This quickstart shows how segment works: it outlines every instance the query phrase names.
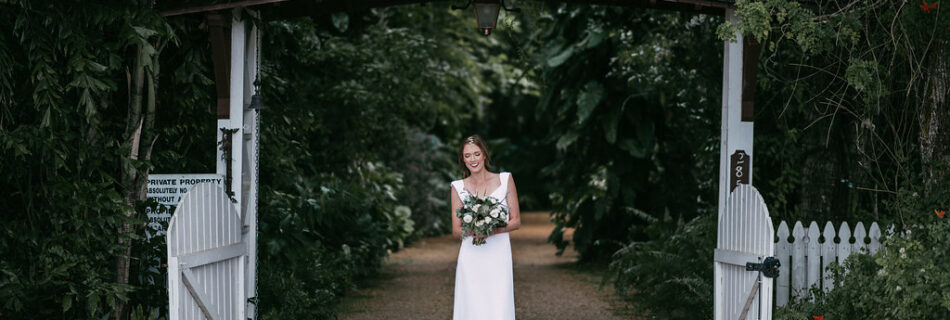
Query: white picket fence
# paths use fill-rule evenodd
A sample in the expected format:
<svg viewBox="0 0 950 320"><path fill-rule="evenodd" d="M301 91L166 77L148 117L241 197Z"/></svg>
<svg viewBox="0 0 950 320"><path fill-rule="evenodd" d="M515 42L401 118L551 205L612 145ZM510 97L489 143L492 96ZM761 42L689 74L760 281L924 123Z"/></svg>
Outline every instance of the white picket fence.
<svg viewBox="0 0 950 320"><path fill-rule="evenodd" d="M779 225L775 234L779 240L775 243L775 256L779 259L781 264L779 277L775 278L775 306L785 306L791 298L808 296L811 287L818 287L827 292L834 287L830 278L830 271L826 268L833 263L841 263L850 255L857 252L876 253L880 248L881 229L875 221L867 230L861 221L856 224L853 232L846 221L837 228L829 221L821 230L814 220L805 228L800 221L796 222L790 231L787 223L783 220ZM793 240L789 242L789 236L794 236Z"/></svg>

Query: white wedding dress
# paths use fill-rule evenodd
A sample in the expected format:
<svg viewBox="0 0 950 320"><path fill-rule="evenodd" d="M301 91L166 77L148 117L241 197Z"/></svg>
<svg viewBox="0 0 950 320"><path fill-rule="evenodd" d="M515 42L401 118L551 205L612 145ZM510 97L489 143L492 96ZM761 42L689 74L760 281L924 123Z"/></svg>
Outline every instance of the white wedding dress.
<svg viewBox="0 0 950 320"><path fill-rule="evenodd" d="M486 243L478 246L472 244L472 237L463 237L457 262L453 316L453 320L515 320L515 310L513 290L513 280L511 246L509 234L506 232L490 236L486 239ZM502 201L503 205L508 206L506 198L510 173L503 172L498 175L502 184L489 195ZM471 194L465 188L462 180L452 181L452 186L463 202Z"/></svg>

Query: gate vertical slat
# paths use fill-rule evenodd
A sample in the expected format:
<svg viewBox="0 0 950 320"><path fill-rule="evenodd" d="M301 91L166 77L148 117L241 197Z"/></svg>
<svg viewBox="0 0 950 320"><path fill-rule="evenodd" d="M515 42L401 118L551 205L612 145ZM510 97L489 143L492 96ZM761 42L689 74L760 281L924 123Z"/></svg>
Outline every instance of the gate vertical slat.
<svg viewBox="0 0 950 320"><path fill-rule="evenodd" d="M807 250L806 255L807 271L806 277L807 281L805 290L809 290L818 285L820 280L820 244L818 240L820 235L819 228L816 222L812 221L806 231L806 244Z"/></svg>
<svg viewBox="0 0 950 320"><path fill-rule="evenodd" d="M851 231L847 222L843 222L840 228L838 233L840 240L840 244L838 247L838 262L843 264L846 259L850 256L851 252L851 245L850 241L851 235Z"/></svg>
<svg viewBox="0 0 950 320"><path fill-rule="evenodd" d="M834 240L836 235L833 224L829 221L824 226L822 234L824 238L824 241L821 245L821 277L820 281L822 290L829 292L832 288L832 281L830 281L831 271L826 267L835 262L838 250L838 246Z"/></svg>
<svg viewBox="0 0 950 320"><path fill-rule="evenodd" d="M863 223L861 221L856 223L853 235L856 241L852 245L852 252L864 253L868 253L867 249L867 245L865 241L867 237L867 233Z"/></svg>
<svg viewBox="0 0 950 320"><path fill-rule="evenodd" d="M868 249L872 255L880 249L881 245L880 241L881 235L881 231L879 225L875 222L871 224L871 225L868 231L868 237L871 239L868 245Z"/></svg>
<svg viewBox="0 0 950 320"><path fill-rule="evenodd" d="M792 248L792 268L791 277L792 295L796 296L800 296L804 293L806 286L806 280L805 273L806 269L805 258L805 245L806 241L805 236L805 231L800 221L796 221L792 233L795 239Z"/></svg>
<svg viewBox="0 0 950 320"><path fill-rule="evenodd" d="M749 193L752 193L756 199L755 204L758 214L754 214L759 217L757 227L768 226L766 232L761 232L755 242L759 245L759 251L770 256L774 256L774 229L772 220L768 213L764 200L758 192L751 188ZM762 294L760 302L759 300L760 319L772 319L772 315L773 307L772 308L774 279L761 276L762 286Z"/></svg>
<svg viewBox="0 0 950 320"><path fill-rule="evenodd" d="M790 261L791 248L788 239L790 234L788 224L782 220L776 232L778 240L775 246L775 254L780 262L779 275L776 279L776 306L783 306L787 304L789 299Z"/></svg>

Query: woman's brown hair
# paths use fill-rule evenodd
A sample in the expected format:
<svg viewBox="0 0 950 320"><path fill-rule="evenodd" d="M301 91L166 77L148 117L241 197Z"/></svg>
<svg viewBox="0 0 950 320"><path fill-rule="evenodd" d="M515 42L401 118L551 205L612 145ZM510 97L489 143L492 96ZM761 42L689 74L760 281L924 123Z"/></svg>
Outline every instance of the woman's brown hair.
<svg viewBox="0 0 950 320"><path fill-rule="evenodd" d="M459 166L463 173L463 179L468 177L472 174L465 164L464 159L463 152L465 145L469 144L473 144L479 148L484 156L485 159L484 164L484 170L490 170L491 168L489 151L485 142L479 135L473 135L464 139L458 150L458 162Z"/></svg>

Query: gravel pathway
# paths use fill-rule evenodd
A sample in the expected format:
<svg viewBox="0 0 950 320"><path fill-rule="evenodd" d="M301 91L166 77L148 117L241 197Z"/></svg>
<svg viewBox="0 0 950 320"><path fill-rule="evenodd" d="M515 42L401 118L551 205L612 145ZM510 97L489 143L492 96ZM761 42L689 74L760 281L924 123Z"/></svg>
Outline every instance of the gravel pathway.
<svg viewBox="0 0 950 320"><path fill-rule="evenodd" d="M511 234L516 312L518 319L631 319L624 304L614 299L608 285L604 290L598 290L598 276L594 273L579 271L574 268L576 253L569 247L561 257L555 256L556 248L545 241L555 226L548 220L548 212L523 212L522 217L522 228ZM380 280L368 286L349 293L340 308L340 318L350 320L373 319L452 319L455 267L460 241L448 236L422 239L411 246L389 257L382 268Z"/></svg>

